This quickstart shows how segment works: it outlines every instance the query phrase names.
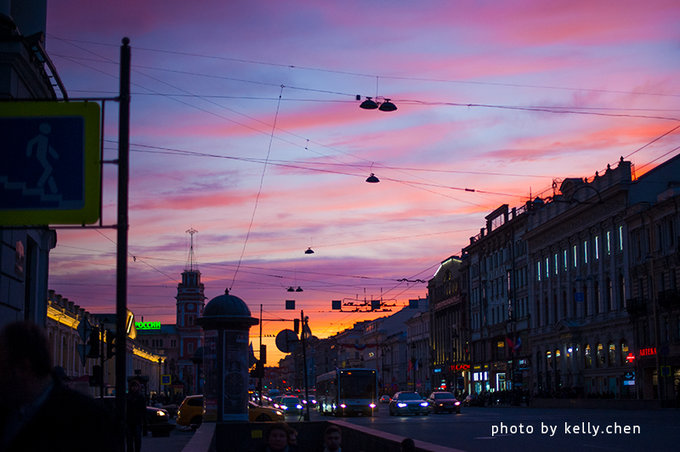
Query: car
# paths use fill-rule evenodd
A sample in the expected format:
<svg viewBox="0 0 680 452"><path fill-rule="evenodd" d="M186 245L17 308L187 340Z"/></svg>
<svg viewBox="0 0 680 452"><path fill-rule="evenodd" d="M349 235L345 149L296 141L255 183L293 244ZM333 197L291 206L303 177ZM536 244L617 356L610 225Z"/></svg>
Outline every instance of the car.
<svg viewBox="0 0 680 452"><path fill-rule="evenodd" d="M283 411L278 409L258 405L255 403L249 402L248 408L249 422L275 422L279 421L281 422L285 421L285 415Z"/></svg>
<svg viewBox="0 0 680 452"><path fill-rule="evenodd" d="M176 421L177 425L186 426L197 426L202 423L204 414L205 413L203 401L203 395L189 395L183 400L178 409Z"/></svg>
<svg viewBox="0 0 680 452"><path fill-rule="evenodd" d="M436 391L431 393L427 399L431 412L438 413L446 411L450 413L456 412L459 415L461 407L461 402L457 400L453 393L444 391Z"/></svg>
<svg viewBox="0 0 680 452"><path fill-rule="evenodd" d="M275 408L280 408L280 406L279 404L283 396L279 395L274 397L271 399L271 405Z"/></svg>
<svg viewBox="0 0 680 452"><path fill-rule="evenodd" d="M422 398L418 393L409 391L402 391L396 393L389 404L389 413L391 416L403 414L425 415L429 415L429 403Z"/></svg>
<svg viewBox="0 0 680 452"><path fill-rule="evenodd" d="M287 414L294 415L298 415L302 414L303 410L303 406L302 402L298 397L294 396L283 396L278 403L280 409L284 411Z"/></svg>
<svg viewBox="0 0 680 452"><path fill-rule="evenodd" d="M146 406L145 417L145 424L143 427L143 435L146 436L149 432L154 437L165 436L169 436L171 431L175 428L175 425L169 422L170 418L168 411L164 409L151 406ZM105 409L113 413L115 412L115 405L116 401L114 396L104 396L104 397L94 399L103 405Z"/></svg>
<svg viewBox="0 0 680 452"><path fill-rule="evenodd" d="M165 436L169 436L171 431L174 429L175 425L168 422L170 417L168 411L164 409L150 406L146 406L146 424L144 427L144 435L146 436L147 432L150 432L153 437Z"/></svg>
<svg viewBox="0 0 680 452"><path fill-rule="evenodd" d="M379 402L382 403L388 403L392 400L391 399L389 395L384 395L380 397Z"/></svg>

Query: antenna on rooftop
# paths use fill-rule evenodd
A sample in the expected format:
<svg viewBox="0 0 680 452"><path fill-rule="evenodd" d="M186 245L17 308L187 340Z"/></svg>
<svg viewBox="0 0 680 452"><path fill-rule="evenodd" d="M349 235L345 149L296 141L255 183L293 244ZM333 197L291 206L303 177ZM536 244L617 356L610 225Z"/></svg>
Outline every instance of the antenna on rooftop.
<svg viewBox="0 0 680 452"><path fill-rule="evenodd" d="M193 237L198 231L193 228L188 229L190 230L184 231L190 235L190 247L185 270L193 271L195 263L195 258L193 242Z"/></svg>

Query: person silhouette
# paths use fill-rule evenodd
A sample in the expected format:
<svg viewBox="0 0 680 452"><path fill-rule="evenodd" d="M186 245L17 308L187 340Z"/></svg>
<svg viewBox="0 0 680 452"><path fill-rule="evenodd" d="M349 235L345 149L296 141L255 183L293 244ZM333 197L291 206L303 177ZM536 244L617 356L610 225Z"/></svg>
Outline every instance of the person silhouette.
<svg viewBox="0 0 680 452"><path fill-rule="evenodd" d="M42 123L39 127L40 131L39 135L32 139L27 143L26 152L27 157L31 157L34 150L36 158L43 168L42 174L37 183L38 188L43 188L47 181L51 193L57 193L58 189L52 173L53 168L48 159L48 153L53 159L58 160L59 156L53 147L49 145L49 140L48 136L52 130L48 123Z"/></svg>
<svg viewBox="0 0 680 452"><path fill-rule="evenodd" d="M41 451L60 452L85 452L93 450L111 452L118 452L122 446L122 437L113 419L105 408L90 397L67 387L64 378L59 376L59 372L52 369L48 342L43 329L31 322L16 322L6 325L0 332L0 407L0 450L7 452Z"/></svg>

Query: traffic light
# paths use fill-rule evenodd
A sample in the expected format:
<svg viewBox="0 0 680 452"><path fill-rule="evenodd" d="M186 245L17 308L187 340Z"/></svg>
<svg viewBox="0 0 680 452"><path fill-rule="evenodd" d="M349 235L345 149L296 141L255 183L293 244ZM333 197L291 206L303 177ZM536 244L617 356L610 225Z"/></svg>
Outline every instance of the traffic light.
<svg viewBox="0 0 680 452"><path fill-rule="evenodd" d="M300 319L296 318L294 320L294 330L295 334L299 334L300 328Z"/></svg>
<svg viewBox="0 0 680 452"><path fill-rule="evenodd" d="M107 350L106 354L106 358L109 359L113 357L115 355L116 349L115 343L115 339L113 335L110 331L107 331L107 338L109 338L106 345Z"/></svg>
<svg viewBox="0 0 680 452"><path fill-rule="evenodd" d="M264 364L266 364L267 358L266 360L267 354L267 349L266 345L261 345L260 350L260 361Z"/></svg>
<svg viewBox="0 0 680 452"><path fill-rule="evenodd" d="M89 338L87 345L89 346L87 354L87 358L96 358L100 356L100 350L99 328L93 328L90 333Z"/></svg>

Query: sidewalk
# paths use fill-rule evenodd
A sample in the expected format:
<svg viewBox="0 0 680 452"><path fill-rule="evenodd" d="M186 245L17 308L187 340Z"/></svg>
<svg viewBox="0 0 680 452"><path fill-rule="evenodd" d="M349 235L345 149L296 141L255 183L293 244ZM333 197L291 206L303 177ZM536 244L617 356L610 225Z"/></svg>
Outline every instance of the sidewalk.
<svg viewBox="0 0 680 452"><path fill-rule="evenodd" d="M152 437L150 434L142 438L142 452L181 452L185 446L191 439L195 433L190 429L185 429L182 427L177 427L172 430L169 437Z"/></svg>

